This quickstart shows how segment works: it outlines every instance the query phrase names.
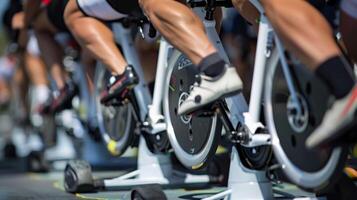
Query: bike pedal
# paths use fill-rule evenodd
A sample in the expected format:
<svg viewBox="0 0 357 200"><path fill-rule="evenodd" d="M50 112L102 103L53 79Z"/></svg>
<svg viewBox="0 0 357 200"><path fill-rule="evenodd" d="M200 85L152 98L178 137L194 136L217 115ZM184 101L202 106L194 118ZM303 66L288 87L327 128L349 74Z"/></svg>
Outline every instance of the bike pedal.
<svg viewBox="0 0 357 200"><path fill-rule="evenodd" d="M219 107L215 105L217 104L211 104L209 105L204 107L188 115L191 115L197 117L211 117L215 115L219 112L218 108Z"/></svg>

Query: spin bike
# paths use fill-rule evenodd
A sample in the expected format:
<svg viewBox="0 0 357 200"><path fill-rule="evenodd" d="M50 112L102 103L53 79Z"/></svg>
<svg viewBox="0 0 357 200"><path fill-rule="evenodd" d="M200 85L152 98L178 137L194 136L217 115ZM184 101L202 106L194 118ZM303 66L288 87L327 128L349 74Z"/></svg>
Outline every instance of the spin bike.
<svg viewBox="0 0 357 200"><path fill-rule="evenodd" d="M147 83L146 84L140 62L134 46L132 31L132 27L139 27L141 34L145 28L141 28L148 22L146 18L127 17L119 20L119 22L113 24L113 29L115 33L117 42L121 45L122 51L128 63L132 65L139 76L140 82L132 91L128 92L127 97L118 101L114 101L107 105L100 104L99 93L96 94L97 98L97 116L99 127L103 140L107 145L108 151L113 155L118 156L122 155L129 146L135 146L139 139L138 156L138 169L123 176L110 179L96 180L93 177L90 165L84 161L75 161L68 163L65 172L65 189L69 192L88 192L100 189L125 189L140 185L156 184L165 185L172 187L187 184L194 184L205 185L211 182L218 182L219 177L204 175L195 175L182 172L173 169L172 163L168 151L170 147L166 131L167 123L162 112L163 106L162 102L163 96L165 78L167 74L168 60L174 49L163 39L160 40L160 46L159 53L153 98L151 98ZM207 120L198 120L193 130L198 131L202 131L216 132L221 129L221 125L217 124L209 119ZM96 72L95 83L97 92L102 91L106 84L110 74L99 65ZM150 26L148 35L154 37L156 31ZM212 128L206 128L207 124L212 124Z"/></svg>
<svg viewBox="0 0 357 200"><path fill-rule="evenodd" d="M168 136L172 147L178 159L188 168L198 168L210 159L212 154L208 153L203 156L203 152L215 152L218 141L222 136L231 141L235 145L232 149L228 186L227 190L206 199L207 200L227 198L225 199L273 199L273 194L270 176L277 169L282 170L292 183L306 190L316 192L321 191L333 185L336 178L341 172L347 154L343 147L337 147L322 151L309 150L305 148L305 140L321 121L329 105L330 96L326 88L309 71L290 55L289 58L280 40L275 33L264 13L263 9L258 0L250 0L261 13L251 95L249 105L241 95L239 95L216 102L197 114L223 124L224 132L213 132L206 135L202 132L194 133L189 129L195 121L192 115L178 116L176 111L182 100L188 94L190 86L194 81L194 67L186 57L178 52L174 52L169 63L168 72L164 94L164 112L167 123ZM216 6L229 5L229 1L206 0L208 1L188 1L203 21L208 36L226 62L229 62L214 27L213 13ZM279 164L271 166L271 150ZM176 131L180 123L185 123L188 130ZM265 120L261 120L262 114Z"/></svg>
<svg viewBox="0 0 357 200"><path fill-rule="evenodd" d="M117 107L117 109L127 108L132 110L130 116L137 119L139 115L143 119L141 130L151 130L150 135L155 137L140 137L139 151L139 168L151 162L147 160L141 166L141 150L151 146L140 147L145 141L164 141L160 143L145 142L157 149L157 144L164 144L167 136L176 155L183 165L191 169L199 169L205 166L216 150L220 139L224 136L233 143L228 190L206 199L219 199L226 196L230 199L244 198L251 199L269 199L273 198L271 182L266 173L273 171L277 168L283 170L291 182L302 188L314 191L321 190L331 184L330 180L339 173L346 156L344 148L334 148L323 152L311 151L305 148L304 142L307 137L321 121L328 104L328 92L319 81L314 79L311 73L300 66L299 62L288 62L284 49L279 39L275 34L266 17L262 14L260 20L258 42L250 103L248 105L242 95L238 95L219 102L213 106L214 112L210 109L200 116L177 116L177 108L187 95L190 87L194 82L197 71L190 61L181 53L173 48L162 39L160 43L160 49L155 90L152 103L147 112L147 107L133 101L146 93L141 93L134 98L128 97L129 104ZM211 0L207 1L194 1L188 2L204 22L207 34L223 58L229 62L215 29L215 23L212 17L215 7L222 6L230 6L230 2ZM105 187L123 184L130 187L136 183L141 185L137 179L130 179L134 182L131 186L126 180L135 176L144 177L140 170L116 179L101 181L100 185ZM113 142L113 138L107 136L108 146L111 151L120 154L118 140ZM274 169L270 164L272 149L279 164ZM264 12L258 1L252 1L261 13ZM264 104L265 124L260 120ZM73 167L69 167L69 172L75 175L76 171ZM162 103L164 113L161 113L161 106L154 107ZM86 165L87 172L91 175L90 168ZM135 87L133 95L141 87ZM93 188L93 179L87 178L92 181L89 185ZM163 82L161 77L167 77ZM163 134L162 130L166 131L167 135ZM138 115L132 113L146 113ZM156 180L156 183L164 183ZM222 133L222 123L224 128Z"/></svg>

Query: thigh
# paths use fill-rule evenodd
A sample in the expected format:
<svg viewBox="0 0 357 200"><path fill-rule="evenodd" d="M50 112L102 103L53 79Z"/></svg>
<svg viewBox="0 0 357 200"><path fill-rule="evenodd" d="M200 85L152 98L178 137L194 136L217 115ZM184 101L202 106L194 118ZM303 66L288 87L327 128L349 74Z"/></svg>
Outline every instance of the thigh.
<svg viewBox="0 0 357 200"><path fill-rule="evenodd" d="M251 4L249 0L232 0L232 2L234 6L245 19L250 23L254 25L255 25L259 18L259 13L257 9Z"/></svg>
<svg viewBox="0 0 357 200"><path fill-rule="evenodd" d="M58 30L52 23L49 19L47 13L46 9L42 9L41 12L36 18L32 24L33 26L36 31L43 31L53 33L53 34L58 32Z"/></svg>

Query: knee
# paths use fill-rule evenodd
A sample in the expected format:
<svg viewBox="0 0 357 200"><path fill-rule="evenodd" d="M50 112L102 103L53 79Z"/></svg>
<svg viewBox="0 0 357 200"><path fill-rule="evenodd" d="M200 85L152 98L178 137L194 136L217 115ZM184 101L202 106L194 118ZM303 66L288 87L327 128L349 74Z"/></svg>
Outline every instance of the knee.
<svg viewBox="0 0 357 200"><path fill-rule="evenodd" d="M314 23L315 23L315 15L316 13L314 9L311 9L312 7L309 3L303 0L295 0L294 4L292 5L288 3L291 3L284 0L261 0L261 3L265 11L267 16L272 22L272 23L280 21L284 19L288 19L292 17L294 18L296 22L309 24ZM296 7L292 6L295 5Z"/></svg>
<svg viewBox="0 0 357 200"><path fill-rule="evenodd" d="M260 0L261 4L264 9L264 10L267 14L268 16L271 12L272 13L278 12L275 14L279 14L280 13L277 13L281 11L279 5L279 1L273 0Z"/></svg>
<svg viewBox="0 0 357 200"><path fill-rule="evenodd" d="M180 0L139 0L139 3L144 12L148 17L154 24L155 25L154 19L160 19L161 22L165 22L169 21L171 23L173 18L178 23L189 24L198 22L197 21L197 19L191 10L181 3ZM174 9L173 10L173 6L178 6ZM157 5L159 4L160 6Z"/></svg>
<svg viewBox="0 0 357 200"><path fill-rule="evenodd" d="M239 11L241 12L245 3L247 3L247 0L232 0L232 3L235 8Z"/></svg>
<svg viewBox="0 0 357 200"><path fill-rule="evenodd" d="M155 2L155 0L139 0L139 4L145 14L150 18L150 16L151 16L155 13L157 5L156 7Z"/></svg>

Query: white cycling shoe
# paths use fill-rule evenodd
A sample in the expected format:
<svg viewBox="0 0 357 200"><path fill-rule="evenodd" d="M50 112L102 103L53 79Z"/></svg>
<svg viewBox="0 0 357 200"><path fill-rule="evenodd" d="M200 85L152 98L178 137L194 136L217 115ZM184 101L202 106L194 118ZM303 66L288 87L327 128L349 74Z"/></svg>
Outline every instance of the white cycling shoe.
<svg viewBox="0 0 357 200"><path fill-rule="evenodd" d="M346 134L353 130L357 125L357 84L346 97L335 101L331 108L326 113L322 122L320 126L316 128L314 132L307 138L306 143L307 148L314 148L324 146L331 144L341 138Z"/></svg>
<svg viewBox="0 0 357 200"><path fill-rule="evenodd" d="M226 66L223 74L218 77L213 78L202 74L198 76L200 76L191 89L189 95L180 105L178 109L178 115L182 115L189 114L206 106L222 98L234 95L234 94L238 93L242 90L243 86L242 80L240 78L234 67L229 66L229 67Z"/></svg>

